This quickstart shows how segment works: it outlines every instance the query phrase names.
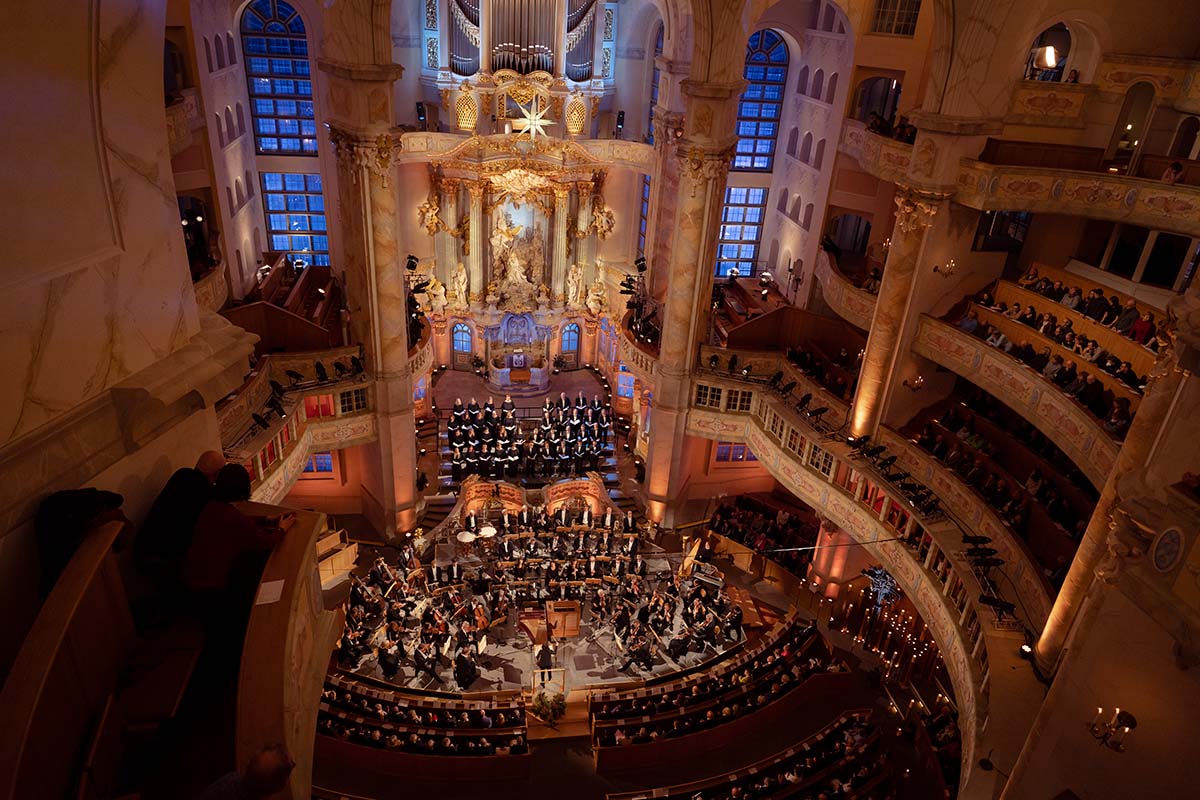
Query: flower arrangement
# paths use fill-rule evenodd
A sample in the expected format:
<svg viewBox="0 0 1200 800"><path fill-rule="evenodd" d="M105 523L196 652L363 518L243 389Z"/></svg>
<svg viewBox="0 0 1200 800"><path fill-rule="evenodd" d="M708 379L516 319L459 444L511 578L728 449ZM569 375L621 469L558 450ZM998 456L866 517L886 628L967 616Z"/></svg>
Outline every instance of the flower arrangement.
<svg viewBox="0 0 1200 800"><path fill-rule="evenodd" d="M552 723L564 715L566 707L565 697L562 691L549 696L545 691L540 691L535 698L530 708L531 713L548 723Z"/></svg>

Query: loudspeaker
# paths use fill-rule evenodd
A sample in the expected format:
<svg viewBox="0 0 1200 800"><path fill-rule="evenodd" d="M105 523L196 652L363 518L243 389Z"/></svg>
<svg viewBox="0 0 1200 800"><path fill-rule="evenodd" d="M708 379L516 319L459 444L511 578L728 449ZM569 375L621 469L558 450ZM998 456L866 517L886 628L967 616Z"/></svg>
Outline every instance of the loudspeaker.
<svg viewBox="0 0 1200 800"><path fill-rule="evenodd" d="M625 113L623 110L618 112L616 120L616 138L620 139L623 130L625 117Z"/></svg>
<svg viewBox="0 0 1200 800"><path fill-rule="evenodd" d="M419 122L424 123L426 120L426 115L424 103L420 101L416 102L416 108L417 118Z"/></svg>

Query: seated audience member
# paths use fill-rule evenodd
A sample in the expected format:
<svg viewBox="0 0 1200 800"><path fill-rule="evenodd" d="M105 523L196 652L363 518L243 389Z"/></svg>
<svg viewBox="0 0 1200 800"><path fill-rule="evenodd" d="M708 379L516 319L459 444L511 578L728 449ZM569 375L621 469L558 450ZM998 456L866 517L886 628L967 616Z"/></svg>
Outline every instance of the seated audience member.
<svg viewBox="0 0 1200 800"><path fill-rule="evenodd" d="M249 500L251 488L250 476L241 464L227 464L219 471L214 485L212 498L201 511L187 555L183 573L185 588L202 601L223 594L230 588L235 569L243 567L243 557L254 553L265 554L274 548L294 522L295 514L285 514L274 520L256 520L235 507L232 503ZM239 589L244 590L256 584L261 567L259 562L256 570L248 566L247 574L238 576Z"/></svg>
<svg viewBox="0 0 1200 800"><path fill-rule="evenodd" d="M283 745L271 745L260 750L252 757L244 770L227 774L209 786L198 796L196 800L264 800L277 794L286 787L295 763Z"/></svg>
<svg viewBox="0 0 1200 800"><path fill-rule="evenodd" d="M205 451L194 468L180 468L168 480L151 507L134 543L134 552L138 565L151 577L166 582L174 582L191 543L193 530L202 511L211 498L213 481L224 463L223 455L215 451Z"/></svg>

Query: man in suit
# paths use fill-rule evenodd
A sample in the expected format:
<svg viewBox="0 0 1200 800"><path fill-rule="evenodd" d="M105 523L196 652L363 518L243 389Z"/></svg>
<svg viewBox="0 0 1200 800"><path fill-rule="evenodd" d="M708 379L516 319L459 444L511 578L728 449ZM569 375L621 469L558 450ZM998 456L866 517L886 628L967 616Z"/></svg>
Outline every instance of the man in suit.
<svg viewBox="0 0 1200 800"><path fill-rule="evenodd" d="M556 525L560 527L566 527L572 525L572 515L565 503L559 507L559 508L555 516Z"/></svg>
<svg viewBox="0 0 1200 800"><path fill-rule="evenodd" d="M527 505L523 505L516 518L517 524L520 528L525 529L531 527L533 520L533 516L528 506Z"/></svg>
<svg viewBox="0 0 1200 800"><path fill-rule="evenodd" d="M604 515L599 526L605 530L611 530L615 518L611 507L607 507Z"/></svg>
<svg viewBox="0 0 1200 800"><path fill-rule="evenodd" d="M579 519L579 524L591 528L593 525L593 514L590 505L584 507L584 508Z"/></svg>
<svg viewBox="0 0 1200 800"><path fill-rule="evenodd" d="M624 533L632 533L636 532L636 522L634 519L632 510L628 510L622 522L622 529Z"/></svg>
<svg viewBox="0 0 1200 800"><path fill-rule="evenodd" d="M465 530L473 532L477 530L478 526L477 518L475 512L473 510L468 511L463 521L463 527Z"/></svg>
<svg viewBox="0 0 1200 800"><path fill-rule="evenodd" d="M510 531L514 523L514 518L506 508L501 514L499 520L499 528L506 533Z"/></svg>
<svg viewBox="0 0 1200 800"><path fill-rule="evenodd" d="M445 580L451 583L458 583L461 579L461 567L455 558L446 570Z"/></svg>
<svg viewBox="0 0 1200 800"><path fill-rule="evenodd" d="M541 678L543 682L549 681L551 677L549 670L553 668L553 663L554 651L549 641L540 644L536 654L536 664L540 671Z"/></svg>
<svg viewBox="0 0 1200 800"><path fill-rule="evenodd" d="M647 565L640 555L636 555L630 560L628 569L630 574L636 575L640 577L645 577L647 573Z"/></svg>

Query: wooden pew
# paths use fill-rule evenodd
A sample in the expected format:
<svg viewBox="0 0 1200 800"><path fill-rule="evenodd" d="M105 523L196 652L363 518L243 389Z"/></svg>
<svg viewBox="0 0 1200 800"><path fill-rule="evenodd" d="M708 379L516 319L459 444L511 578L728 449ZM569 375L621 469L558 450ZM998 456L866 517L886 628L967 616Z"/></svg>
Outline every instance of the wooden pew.
<svg viewBox="0 0 1200 800"><path fill-rule="evenodd" d="M1157 358L1156 354L1145 347L1079 312L1009 281L1000 281L996 285L994 295L997 302L1016 303L1023 309L1031 304L1040 313L1050 313L1060 320L1069 319L1075 332L1097 341L1102 348L1123 361L1129 361L1135 372L1143 376L1149 373Z"/></svg>
<svg viewBox="0 0 1200 800"><path fill-rule="evenodd" d="M1130 402L1131 412L1136 409L1142 397L1121 381L1107 374L1096 365L1085 362L1075 353L1063 347L1034 329L975 303L971 303L970 308L978 313L982 329L989 324L1002 332L1016 345L1025 340L1038 351L1048 346L1052 355L1061 355L1065 361L1072 360L1076 362L1077 371L1086 371L1095 376L1114 397L1126 397Z"/></svg>
<svg viewBox="0 0 1200 800"><path fill-rule="evenodd" d="M1104 284L1097 282L1079 274L1038 262L1034 262L1033 266L1037 269L1040 276L1048 278L1053 281L1059 280L1066 286L1080 286L1085 297L1094 288L1100 289L1107 298L1115 294L1123 304L1130 299L1134 299L1129 295ZM1148 311L1153 312L1156 324L1160 323L1165 316L1165 311L1144 301L1135 299L1139 312Z"/></svg>

